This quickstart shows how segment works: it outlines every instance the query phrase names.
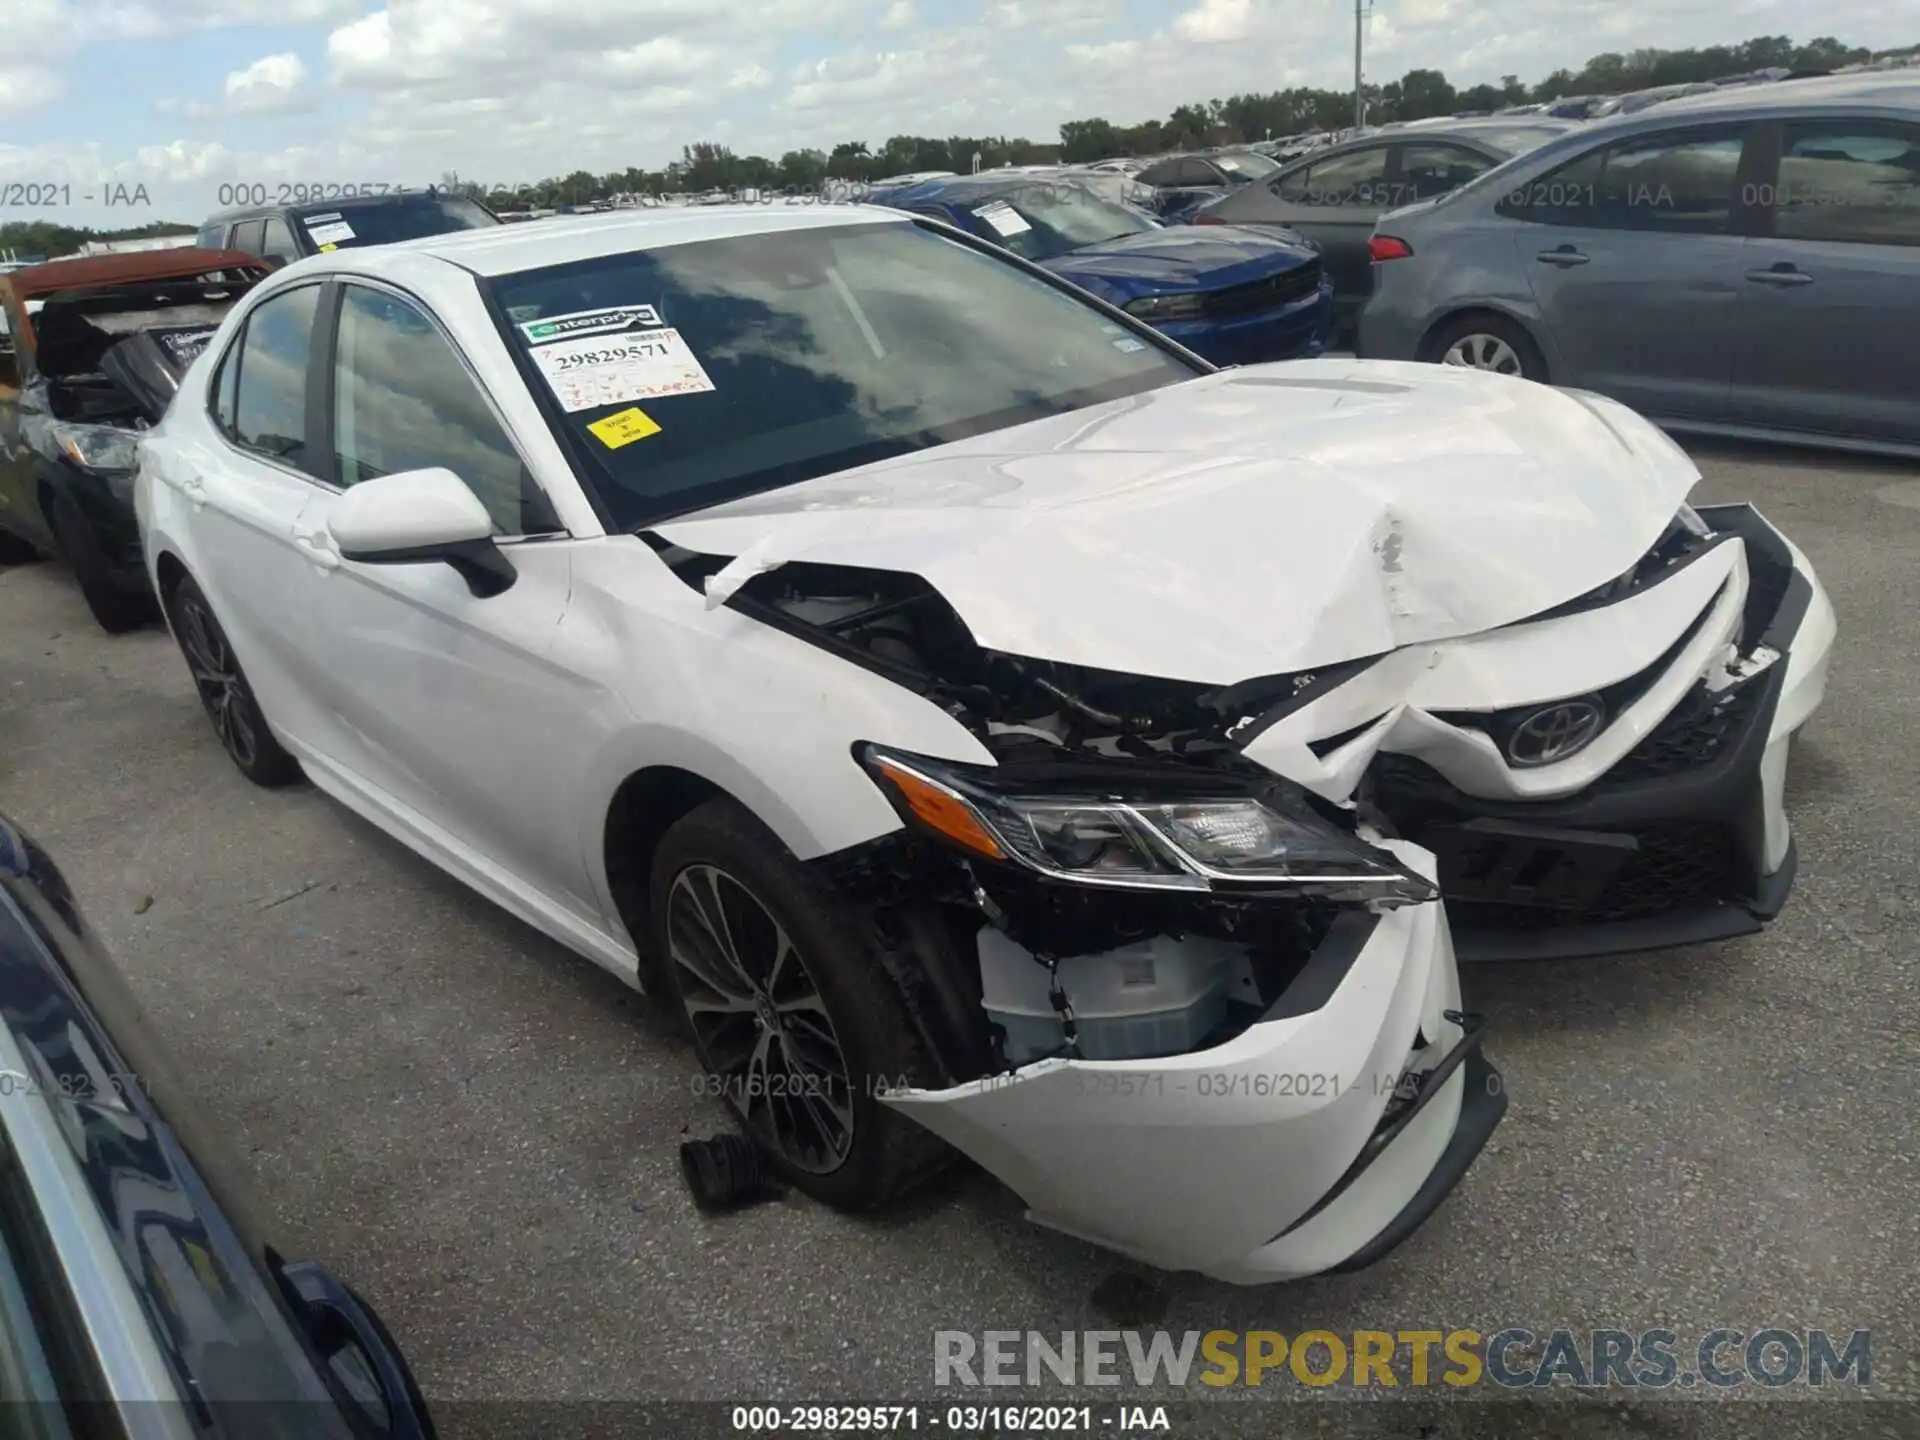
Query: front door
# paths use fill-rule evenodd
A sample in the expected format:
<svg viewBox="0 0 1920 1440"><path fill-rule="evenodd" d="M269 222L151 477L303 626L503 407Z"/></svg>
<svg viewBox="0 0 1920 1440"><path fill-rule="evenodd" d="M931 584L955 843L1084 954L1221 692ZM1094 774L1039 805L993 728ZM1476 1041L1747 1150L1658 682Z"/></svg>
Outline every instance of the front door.
<svg viewBox="0 0 1920 1440"><path fill-rule="evenodd" d="M307 565L311 650L327 671L328 732L325 758L344 782L425 831L429 844L447 840L598 925L577 837L598 697L549 657L570 592L572 542L562 532L506 429L448 337L414 300L383 288L349 282L341 287L328 426L338 492L324 491L302 518L297 538ZM489 509L518 579L503 593L479 598L445 562L374 564L342 560L328 533L328 516L352 486L383 475L441 466L461 477Z"/></svg>

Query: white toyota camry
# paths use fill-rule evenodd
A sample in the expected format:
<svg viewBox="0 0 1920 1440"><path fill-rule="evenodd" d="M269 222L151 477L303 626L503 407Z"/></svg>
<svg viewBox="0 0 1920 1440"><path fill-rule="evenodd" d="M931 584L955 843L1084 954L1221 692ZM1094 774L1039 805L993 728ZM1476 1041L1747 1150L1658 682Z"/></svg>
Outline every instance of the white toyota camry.
<svg viewBox="0 0 1920 1440"><path fill-rule="evenodd" d="M923 219L856 207L753 207L572 218L311 257L276 274L238 305L142 447L137 497L148 565L217 733L249 778L312 782L544 932L683 1009L702 1061L792 1184L834 1205L874 1204L964 1151L1018 1192L1036 1220L1155 1263L1250 1283L1368 1264L1416 1229L1472 1163L1506 1103L1460 995L1448 906L1481 953L1572 954L1740 933L1778 909L1793 870L1782 797L1788 740L1821 699L1834 617L1804 558L1750 507L1688 508L1697 470L1660 432L1612 402L1471 371L1329 360L1217 371L1035 267Z"/></svg>

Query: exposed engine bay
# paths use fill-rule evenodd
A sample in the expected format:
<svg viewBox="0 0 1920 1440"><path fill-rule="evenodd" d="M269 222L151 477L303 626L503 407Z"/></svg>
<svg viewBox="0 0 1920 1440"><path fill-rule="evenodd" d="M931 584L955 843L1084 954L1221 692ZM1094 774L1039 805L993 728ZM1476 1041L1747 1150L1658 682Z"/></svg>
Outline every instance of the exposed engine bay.
<svg viewBox="0 0 1920 1440"><path fill-rule="evenodd" d="M143 429L158 421L178 389L181 377L210 341L230 307L250 288L249 284L180 280L48 296L35 322L36 367L45 389L48 410L54 419L74 424Z"/></svg>

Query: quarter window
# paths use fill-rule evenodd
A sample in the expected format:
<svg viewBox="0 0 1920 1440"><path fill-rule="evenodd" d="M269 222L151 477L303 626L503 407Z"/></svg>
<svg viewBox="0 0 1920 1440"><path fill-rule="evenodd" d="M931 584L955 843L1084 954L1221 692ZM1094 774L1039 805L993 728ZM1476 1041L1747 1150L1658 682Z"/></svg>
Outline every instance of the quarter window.
<svg viewBox="0 0 1920 1440"><path fill-rule="evenodd" d="M238 360L233 407L233 436L240 444L312 474L319 474L305 427L308 360L321 287L307 284L272 296L251 311L236 351L229 351L225 366Z"/></svg>
<svg viewBox="0 0 1920 1440"><path fill-rule="evenodd" d="M345 487L384 475L440 466L459 476L484 503L499 533L513 535L549 532L558 528L547 504L477 384L450 343L425 313L404 299L366 286L350 285L343 290L336 347L333 432L339 482Z"/></svg>
<svg viewBox="0 0 1920 1440"><path fill-rule="evenodd" d="M1777 184L1754 186L1751 202L1772 209L1772 234L1783 239L1920 246L1920 127L1868 121L1805 121L1785 125Z"/></svg>

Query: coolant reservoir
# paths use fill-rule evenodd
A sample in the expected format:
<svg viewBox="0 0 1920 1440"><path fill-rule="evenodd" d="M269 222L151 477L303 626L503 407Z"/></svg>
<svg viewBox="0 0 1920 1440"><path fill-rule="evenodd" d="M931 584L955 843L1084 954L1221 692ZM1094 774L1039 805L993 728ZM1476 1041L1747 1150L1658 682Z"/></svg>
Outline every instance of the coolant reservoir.
<svg viewBox="0 0 1920 1440"><path fill-rule="evenodd" d="M1097 955L1060 960L1057 974L1073 1012L1082 1058L1112 1061L1192 1052L1223 1019L1229 999L1258 1000L1245 946L1201 937L1178 938L1161 935ZM1017 1066L1061 1050L1065 1043L1064 1025L1049 999L1049 971L1042 962L997 929L985 927L978 938L985 1011L1005 1031L1007 1060Z"/></svg>

